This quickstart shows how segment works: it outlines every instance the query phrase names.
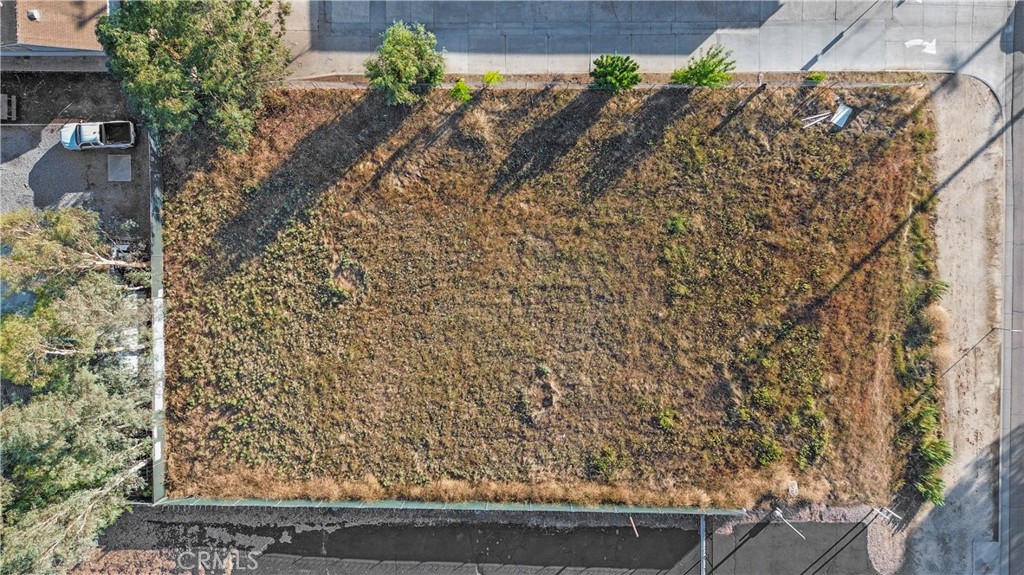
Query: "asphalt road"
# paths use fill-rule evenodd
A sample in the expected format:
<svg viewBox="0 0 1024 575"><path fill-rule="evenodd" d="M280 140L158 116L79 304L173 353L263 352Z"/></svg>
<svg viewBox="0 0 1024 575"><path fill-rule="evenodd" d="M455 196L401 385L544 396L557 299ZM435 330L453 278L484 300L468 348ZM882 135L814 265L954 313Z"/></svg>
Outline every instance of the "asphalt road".
<svg viewBox="0 0 1024 575"><path fill-rule="evenodd" d="M184 572L199 572L199 563L205 561L208 573L224 572L215 564L234 552L245 573L268 574L388 573L421 574L460 573L545 574L582 572L608 574L701 574L698 520L692 516L632 516L637 526L635 533L627 515L546 513L517 516L506 513L476 512L438 512L257 508L164 507L138 506L105 533L100 542L105 551L171 549L175 567ZM794 525L806 539L784 524L770 521L742 524L715 534L707 539L705 572L723 575L872 574L867 552L867 526L871 516L858 523L798 523ZM708 518L708 531L722 527L725 519Z"/></svg>

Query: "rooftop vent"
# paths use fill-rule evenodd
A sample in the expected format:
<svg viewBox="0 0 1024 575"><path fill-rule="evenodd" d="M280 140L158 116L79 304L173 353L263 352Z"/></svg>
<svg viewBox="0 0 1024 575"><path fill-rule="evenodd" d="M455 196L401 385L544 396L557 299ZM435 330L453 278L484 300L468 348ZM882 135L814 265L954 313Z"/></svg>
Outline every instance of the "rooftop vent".
<svg viewBox="0 0 1024 575"><path fill-rule="evenodd" d="M38 21L41 19L41 15L38 10L32 9L34 10L28 10L27 16L30 21Z"/></svg>

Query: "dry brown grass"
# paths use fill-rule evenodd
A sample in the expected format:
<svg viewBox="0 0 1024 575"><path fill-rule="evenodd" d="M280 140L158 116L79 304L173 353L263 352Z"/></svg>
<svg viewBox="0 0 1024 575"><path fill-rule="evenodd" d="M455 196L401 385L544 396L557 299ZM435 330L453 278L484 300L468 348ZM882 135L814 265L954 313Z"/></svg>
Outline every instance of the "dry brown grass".
<svg viewBox="0 0 1024 575"><path fill-rule="evenodd" d="M883 500L901 463L891 446L901 399L891 368L889 334L903 332L896 313L906 249L900 226L914 201L928 191L928 170L909 135L928 120L909 111L923 96L913 89L849 90L837 95L864 110L855 128L836 134L801 129L797 118L831 106L831 90L667 91L619 95L551 90L483 93L462 108L438 94L417 110L393 110L361 92L303 91L280 93L247 154L235 158L179 141L169 155L185 158L169 169L165 235L168 303L169 485L173 496L355 498L747 505L798 480L802 496L814 500ZM665 409L675 414L670 429L657 423Z"/></svg>

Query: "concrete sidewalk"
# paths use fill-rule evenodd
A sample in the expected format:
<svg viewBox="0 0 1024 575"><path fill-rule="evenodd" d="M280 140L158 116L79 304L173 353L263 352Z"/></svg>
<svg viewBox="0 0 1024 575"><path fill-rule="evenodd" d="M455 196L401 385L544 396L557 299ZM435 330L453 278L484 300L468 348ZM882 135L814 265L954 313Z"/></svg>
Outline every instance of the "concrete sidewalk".
<svg viewBox="0 0 1024 575"><path fill-rule="evenodd" d="M450 73L479 74L494 68L508 74L586 73L597 54L612 52L634 55L644 72L671 72L701 49L718 42L733 51L740 72L819 70L905 70L956 71L978 76L1001 95L1008 76L1003 62L1009 47L1010 0L915 0L699 1L609 2L587 1L344 1L294 0L286 39L296 56L290 70L295 79L337 74L362 74L364 62L379 44L379 34L395 20L422 23L438 36L438 45L445 50Z"/></svg>

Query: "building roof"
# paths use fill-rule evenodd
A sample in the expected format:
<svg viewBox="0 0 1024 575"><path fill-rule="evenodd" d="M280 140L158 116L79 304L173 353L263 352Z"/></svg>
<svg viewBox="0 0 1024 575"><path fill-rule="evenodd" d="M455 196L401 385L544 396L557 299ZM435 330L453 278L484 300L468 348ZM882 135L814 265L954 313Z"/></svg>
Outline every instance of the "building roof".
<svg viewBox="0 0 1024 575"><path fill-rule="evenodd" d="M103 50L95 34L95 27L99 17L108 13L108 0L1 0L2 4L3 27L1 31L3 45L15 44L27 48L36 47L87 50ZM36 11L39 17L37 21L29 18L29 11Z"/></svg>

